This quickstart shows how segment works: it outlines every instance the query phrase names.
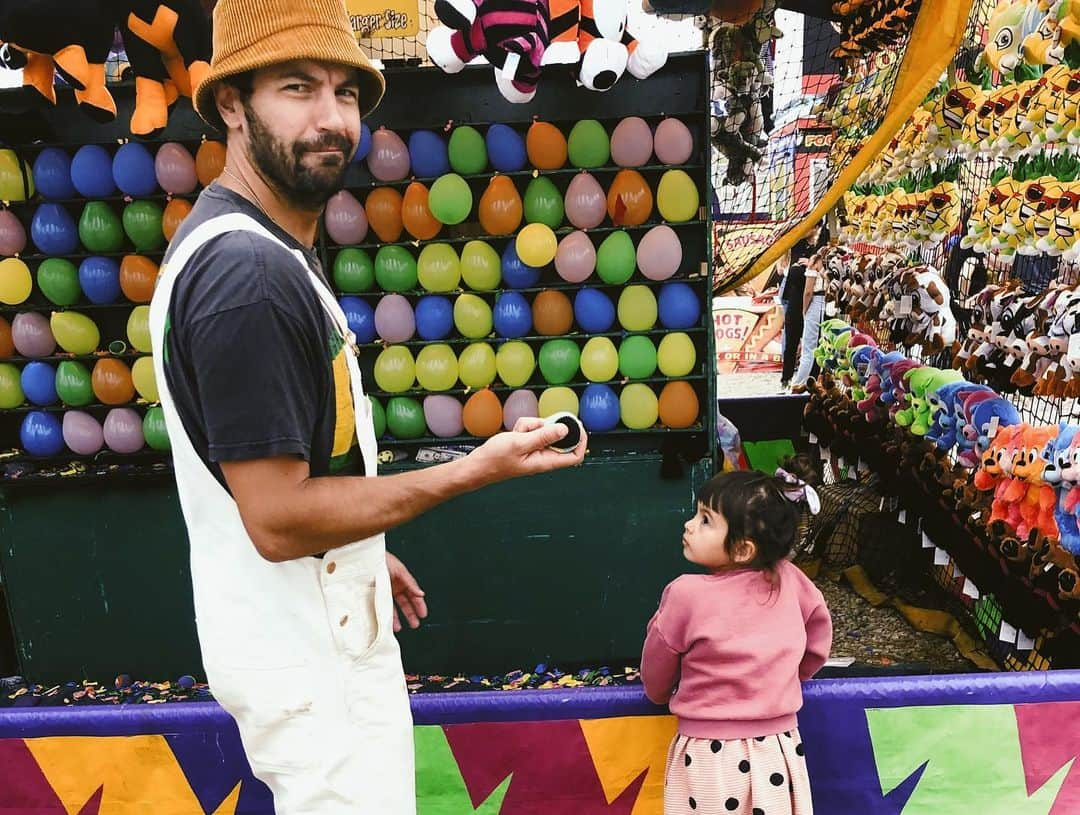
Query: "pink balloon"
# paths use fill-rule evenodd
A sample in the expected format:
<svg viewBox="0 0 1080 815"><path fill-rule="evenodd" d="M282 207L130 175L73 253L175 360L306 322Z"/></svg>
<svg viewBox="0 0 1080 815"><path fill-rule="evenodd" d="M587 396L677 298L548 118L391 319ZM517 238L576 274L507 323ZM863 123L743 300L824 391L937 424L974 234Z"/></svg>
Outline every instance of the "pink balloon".
<svg viewBox="0 0 1080 815"><path fill-rule="evenodd" d="M646 278L656 281L666 280L677 272L682 262L682 247L677 233L668 225L658 225L649 230L642 238L637 248L636 257L637 266Z"/></svg>
<svg viewBox="0 0 1080 815"><path fill-rule="evenodd" d="M607 212L606 196L603 189L594 177L585 171L576 175L569 184L564 199L565 212L568 219L578 229L596 228L602 223Z"/></svg>
<svg viewBox="0 0 1080 815"><path fill-rule="evenodd" d="M628 117L619 122L612 134L610 147L612 160L620 167L638 167L648 164L653 152L653 134L648 124L641 117Z"/></svg>
<svg viewBox="0 0 1080 815"><path fill-rule="evenodd" d="M328 200L324 217L327 233L334 242L340 245L360 244L367 236L369 225L363 205L347 190L341 190Z"/></svg>
<svg viewBox="0 0 1080 815"><path fill-rule="evenodd" d="M415 332L415 318L412 306L406 298L399 294L388 294L380 298L374 313L374 319L377 334L385 341L389 343L405 342L412 338Z"/></svg>
<svg viewBox="0 0 1080 815"><path fill-rule="evenodd" d="M511 430L519 418L526 417L537 417L539 413L538 400L535 394L531 390L520 389L512 392L505 401L503 409L503 421L505 430Z"/></svg>
<svg viewBox="0 0 1080 815"><path fill-rule="evenodd" d="M142 427L142 420L137 412L129 408L113 408L107 415L104 423L103 436L105 443L112 451L123 454L129 454L139 451L144 445L144 439Z"/></svg>
<svg viewBox="0 0 1080 815"><path fill-rule="evenodd" d="M424 398L423 407L425 420L429 429L436 437L447 438L461 435L464 429L462 404L455 397L447 395L430 395Z"/></svg>
<svg viewBox="0 0 1080 815"><path fill-rule="evenodd" d="M23 356L33 358L47 357L55 351L56 345L48 320L44 315L36 312L23 312L17 314L12 323L12 337L16 350Z"/></svg>
<svg viewBox="0 0 1080 815"><path fill-rule="evenodd" d="M380 181L396 181L404 179L408 176L410 169L410 158L407 147L400 137L395 132L381 127L372 134L372 145L367 159L369 169L373 176Z"/></svg>
<svg viewBox="0 0 1080 815"><path fill-rule="evenodd" d="M664 120L658 125L654 139L654 145L656 154L661 163L668 165L681 164L688 162L693 152L693 136L685 124L679 119L669 118Z"/></svg>
<svg viewBox="0 0 1080 815"><path fill-rule="evenodd" d="M68 448L78 455L91 455L97 453L102 447L104 443L104 435L102 426L90 415L82 411L69 411L64 414L62 422L62 432L64 441Z"/></svg>
<svg viewBox="0 0 1080 815"><path fill-rule="evenodd" d="M0 210L0 256L12 256L20 253L25 249L27 237L24 227L17 217L9 209Z"/></svg>
<svg viewBox="0 0 1080 815"><path fill-rule="evenodd" d="M187 194L192 192L197 188L198 180L194 158L185 147L177 143L170 142L162 145L158 150L155 157L155 176L162 189L171 194Z"/></svg>
<svg viewBox="0 0 1080 815"><path fill-rule="evenodd" d="M580 283L586 280L592 273L596 265L596 251L592 242L583 231L575 231L565 236L558 245L556 256L554 261L556 270L559 276L568 282L575 283Z"/></svg>

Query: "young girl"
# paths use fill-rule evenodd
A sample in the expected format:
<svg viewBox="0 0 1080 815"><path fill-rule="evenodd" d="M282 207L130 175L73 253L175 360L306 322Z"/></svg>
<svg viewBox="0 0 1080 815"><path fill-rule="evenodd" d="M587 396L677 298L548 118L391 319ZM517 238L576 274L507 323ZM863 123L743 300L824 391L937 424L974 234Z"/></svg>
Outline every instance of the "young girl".
<svg viewBox="0 0 1080 815"><path fill-rule="evenodd" d="M782 469L774 476L752 471L727 472L713 477L700 491L696 513L685 525L682 546L686 559L707 569L709 573L681 575L664 589L659 608L648 625L640 671L647 696L657 704L669 703L679 729L670 747L665 778L664 814L812 815L810 784L795 713L803 706L800 682L814 675L827 659L832 637L832 623L821 592L788 558L792 551L803 501L816 513L818 496L806 482Z"/></svg>

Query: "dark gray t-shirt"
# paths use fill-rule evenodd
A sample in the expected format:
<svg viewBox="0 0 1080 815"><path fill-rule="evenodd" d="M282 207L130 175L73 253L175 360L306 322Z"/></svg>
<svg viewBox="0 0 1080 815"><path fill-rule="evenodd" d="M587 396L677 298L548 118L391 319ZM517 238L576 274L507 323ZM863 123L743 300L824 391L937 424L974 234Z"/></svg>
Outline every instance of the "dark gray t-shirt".
<svg viewBox="0 0 1080 815"><path fill-rule="evenodd" d="M219 482L226 486L218 463L288 455L308 460L312 476L362 473L362 461L356 448L354 409L344 354L351 353L323 308L306 270L289 250L250 231L235 231L220 236L199 247L174 285L166 330L165 375L180 417L195 449ZM175 247L201 222L236 211L251 216L289 247L302 250L311 270L325 281L316 252L300 244L244 198L214 183L203 191L171 242Z"/></svg>

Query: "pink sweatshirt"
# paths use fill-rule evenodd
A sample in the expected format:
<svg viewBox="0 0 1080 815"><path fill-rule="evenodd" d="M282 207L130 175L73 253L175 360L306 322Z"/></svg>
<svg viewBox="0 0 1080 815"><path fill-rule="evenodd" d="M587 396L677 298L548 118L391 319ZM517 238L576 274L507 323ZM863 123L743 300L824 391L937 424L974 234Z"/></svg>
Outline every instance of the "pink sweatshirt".
<svg viewBox="0 0 1080 815"><path fill-rule="evenodd" d="M802 701L800 681L811 678L826 662L832 639L832 622L821 593L799 568L786 560L777 565L778 585L773 589L762 571L739 570L710 575L683 575L665 587L658 610L649 623L642 656L641 674L646 694L655 704L667 703L679 721L679 732L688 737L726 739L765 736L793 729Z"/></svg>

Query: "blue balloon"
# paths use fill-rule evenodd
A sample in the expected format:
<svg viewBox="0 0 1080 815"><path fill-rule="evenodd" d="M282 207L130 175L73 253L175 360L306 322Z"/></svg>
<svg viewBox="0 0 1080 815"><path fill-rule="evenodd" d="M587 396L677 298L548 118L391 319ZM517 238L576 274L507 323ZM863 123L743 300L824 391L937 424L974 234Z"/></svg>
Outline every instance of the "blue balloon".
<svg viewBox="0 0 1080 815"><path fill-rule="evenodd" d="M370 130L367 124L362 122L361 127L361 131L359 143L351 162L357 163L363 161L370 151L372 143L372 138Z"/></svg>
<svg viewBox="0 0 1080 815"><path fill-rule="evenodd" d="M510 288L519 289L534 287L539 280L541 272L539 268L528 266L521 261L516 252L516 241L510 240L501 256L501 270L503 282Z"/></svg>
<svg viewBox="0 0 1080 815"><path fill-rule="evenodd" d="M698 326L701 315L701 305L697 295L688 284L680 282L665 283L661 288L658 300L658 313L661 324L668 329L684 329Z"/></svg>
<svg viewBox="0 0 1080 815"><path fill-rule="evenodd" d="M504 124L494 124L489 127L485 136L485 141L489 159L493 167L500 172L515 172L525 168L527 161L527 154L525 142L517 131Z"/></svg>
<svg viewBox="0 0 1080 815"><path fill-rule="evenodd" d="M620 405L618 396L610 386L603 384L590 384L583 390L579 403L579 417L587 430L591 432L600 431L610 431L618 425L620 414Z"/></svg>
<svg viewBox="0 0 1080 815"><path fill-rule="evenodd" d="M499 337L514 338L526 336L532 328L532 319L531 306L523 295L515 291L508 291L498 296L493 311L493 318L494 328Z"/></svg>
<svg viewBox="0 0 1080 815"><path fill-rule="evenodd" d="M616 316L616 309L610 298L602 290L591 288L581 288L574 297L574 312L576 321L581 329L588 333L600 333L608 331L614 323Z"/></svg>
<svg viewBox="0 0 1080 815"><path fill-rule="evenodd" d="M86 198L93 199L108 197L114 193L116 188L112 170L112 161L107 151L99 145L85 145L76 152L71 163L71 181L78 192Z"/></svg>
<svg viewBox="0 0 1080 815"><path fill-rule="evenodd" d="M430 130L417 130L410 135L408 143L412 173L418 177L436 177L444 175L451 171L448 155L448 145L438 134Z"/></svg>
<svg viewBox="0 0 1080 815"><path fill-rule="evenodd" d="M41 411L32 411L25 416L20 429L20 437L23 447L27 453L37 456L54 456L60 454L64 448L61 424L57 417L52 414Z"/></svg>
<svg viewBox="0 0 1080 815"><path fill-rule="evenodd" d="M78 234L76 224L68 211L63 205L52 203L42 203L37 207L31 222L31 240L41 253L48 255L72 255L78 248Z"/></svg>
<svg viewBox="0 0 1080 815"><path fill-rule="evenodd" d="M112 163L112 176L117 186L124 193L133 197L148 196L157 190L157 184L154 158L143 144L136 142L130 142L118 148Z"/></svg>
<svg viewBox="0 0 1080 815"><path fill-rule="evenodd" d="M51 147L44 149L35 160L32 172L36 188L44 198L51 200L76 198L77 192L71 178L71 159L67 152L59 148Z"/></svg>
<svg viewBox="0 0 1080 815"><path fill-rule="evenodd" d="M46 406L54 404L58 401L58 397L55 385L56 370L53 366L45 362L35 361L26 364L21 373L20 383L24 393L28 400L35 405Z"/></svg>
<svg viewBox="0 0 1080 815"><path fill-rule="evenodd" d="M339 298L339 303L345 315L349 329L355 334L357 343L369 343L375 341L376 333L374 310L367 301L359 297L351 296L343 296Z"/></svg>
<svg viewBox="0 0 1080 815"><path fill-rule="evenodd" d="M417 334L424 340L442 340L449 336L453 329L453 306L449 298L438 295L425 295L417 301L414 313Z"/></svg>
<svg viewBox="0 0 1080 815"><path fill-rule="evenodd" d="M119 278L119 264L113 259L100 256L92 256L84 259L79 266L78 274L80 286L86 296L92 303L100 305L115 303L120 297L121 289Z"/></svg>

